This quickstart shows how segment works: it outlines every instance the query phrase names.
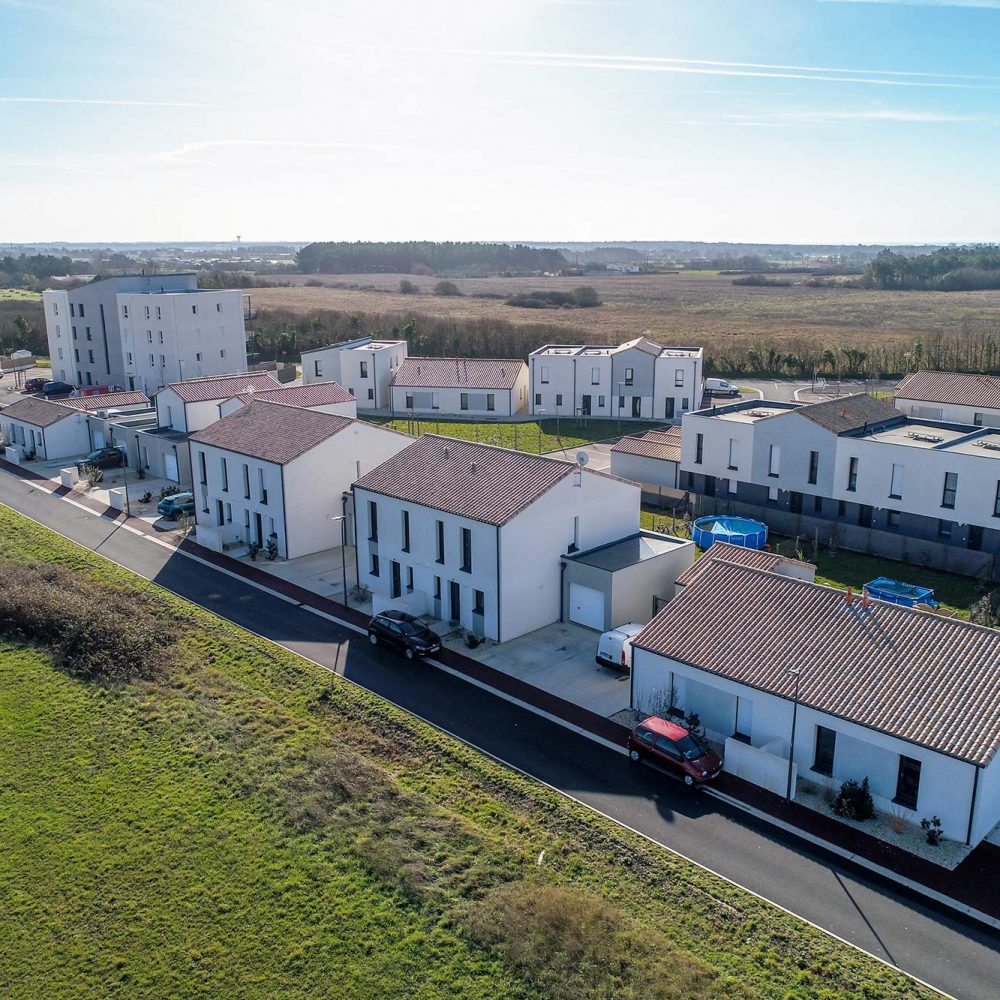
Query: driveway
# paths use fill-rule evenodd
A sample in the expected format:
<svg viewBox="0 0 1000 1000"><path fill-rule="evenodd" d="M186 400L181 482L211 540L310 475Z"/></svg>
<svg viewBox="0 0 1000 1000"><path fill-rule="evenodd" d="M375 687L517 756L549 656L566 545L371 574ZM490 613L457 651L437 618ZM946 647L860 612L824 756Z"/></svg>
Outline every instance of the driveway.
<svg viewBox="0 0 1000 1000"><path fill-rule="evenodd" d="M546 453L547 457L557 458L576 463L579 455L583 453L587 455L587 460L586 464L588 468L599 471L609 471L611 463L611 454L612 442L599 442L554 451Z"/></svg>

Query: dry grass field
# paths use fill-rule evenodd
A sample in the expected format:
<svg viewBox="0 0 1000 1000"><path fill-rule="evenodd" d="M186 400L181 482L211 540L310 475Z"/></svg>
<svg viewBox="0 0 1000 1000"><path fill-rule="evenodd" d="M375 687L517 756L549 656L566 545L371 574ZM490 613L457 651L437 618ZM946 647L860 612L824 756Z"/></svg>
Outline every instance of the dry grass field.
<svg viewBox="0 0 1000 1000"><path fill-rule="evenodd" d="M867 347L875 340L910 344L916 340L977 335L1000 326L1000 291L958 292L879 291L848 287L812 287L793 275L791 287L733 286L733 278L707 271L674 274L595 276L583 278L453 278L464 295L456 298L433 295L437 277L390 274L292 276L293 287L250 290L256 305L264 309L285 309L301 316L319 310L397 315L402 320L414 313L456 320L502 320L519 325L548 324L565 329L568 341L583 337L592 342L618 342L648 330L661 341L705 347L718 353L729 347L737 350L767 340L799 354L801 348ZM542 289L568 291L583 284L595 286L604 304L592 309L525 309L506 305L504 298L514 293ZM420 289L420 294L400 295L398 282L405 277ZM307 280L321 280L325 287L305 287Z"/></svg>

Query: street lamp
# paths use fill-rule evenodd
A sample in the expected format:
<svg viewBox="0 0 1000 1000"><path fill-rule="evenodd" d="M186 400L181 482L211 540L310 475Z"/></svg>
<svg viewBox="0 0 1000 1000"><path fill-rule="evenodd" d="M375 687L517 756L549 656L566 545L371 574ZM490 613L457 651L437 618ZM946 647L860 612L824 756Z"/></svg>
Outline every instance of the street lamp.
<svg viewBox="0 0 1000 1000"><path fill-rule="evenodd" d="M794 677L793 711L790 738L787 774L786 795L786 800L790 801L792 797L792 777L794 746L798 704L799 700L799 684L802 670L798 667L792 667L787 670L788 675Z"/></svg>
<svg viewBox="0 0 1000 1000"><path fill-rule="evenodd" d="M341 536L342 570L343 602L346 608L348 605L347 580L346 567L346 526L347 514L339 515L328 515L328 519L334 522L341 521Z"/></svg>
<svg viewBox="0 0 1000 1000"><path fill-rule="evenodd" d="M118 448L123 454L123 464L122 464L124 483L124 491L126 518L131 517L130 504L128 493L128 481L127 477L128 459L128 449L127 444L123 446L119 444Z"/></svg>
<svg viewBox="0 0 1000 1000"><path fill-rule="evenodd" d="M620 437L621 432L621 411L623 400L623 395L621 391L622 387L625 383L620 380L617 384L618 393L617 396L617 414L618 418L617 425L617 430Z"/></svg>

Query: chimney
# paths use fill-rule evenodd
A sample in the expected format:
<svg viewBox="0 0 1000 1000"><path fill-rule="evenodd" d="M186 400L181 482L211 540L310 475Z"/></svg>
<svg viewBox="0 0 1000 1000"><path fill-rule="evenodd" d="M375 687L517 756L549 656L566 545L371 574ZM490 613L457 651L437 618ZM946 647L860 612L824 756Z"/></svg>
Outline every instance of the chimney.
<svg viewBox="0 0 1000 1000"><path fill-rule="evenodd" d="M847 606L852 606L853 602L853 588L848 586L846 593L845 602Z"/></svg>
<svg viewBox="0 0 1000 1000"><path fill-rule="evenodd" d="M867 611L871 602L871 599L867 590L868 589L863 589L862 594L862 609Z"/></svg>

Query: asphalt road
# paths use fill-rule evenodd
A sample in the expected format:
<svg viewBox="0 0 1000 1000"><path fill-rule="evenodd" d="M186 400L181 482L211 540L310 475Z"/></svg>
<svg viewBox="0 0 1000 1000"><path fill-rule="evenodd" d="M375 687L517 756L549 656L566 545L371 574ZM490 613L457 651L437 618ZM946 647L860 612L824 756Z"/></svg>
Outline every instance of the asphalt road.
<svg viewBox="0 0 1000 1000"><path fill-rule="evenodd" d="M892 885L712 798L690 790L646 767L631 768L622 755L431 666L416 666L368 645L357 633L189 557L167 549L0 472L0 501L190 600L319 663L661 843L956 997L980 1000L1000 994L1000 935L916 899Z"/></svg>
<svg viewBox="0 0 1000 1000"><path fill-rule="evenodd" d="M763 400L786 401L793 401L795 390L808 389L812 386L811 380L771 379L750 379L741 377L732 379L737 385L758 390ZM835 380L828 380L828 389L838 385L842 395L862 392L889 391L897 384L897 380L888 381L868 380L845 380L838 384Z"/></svg>

